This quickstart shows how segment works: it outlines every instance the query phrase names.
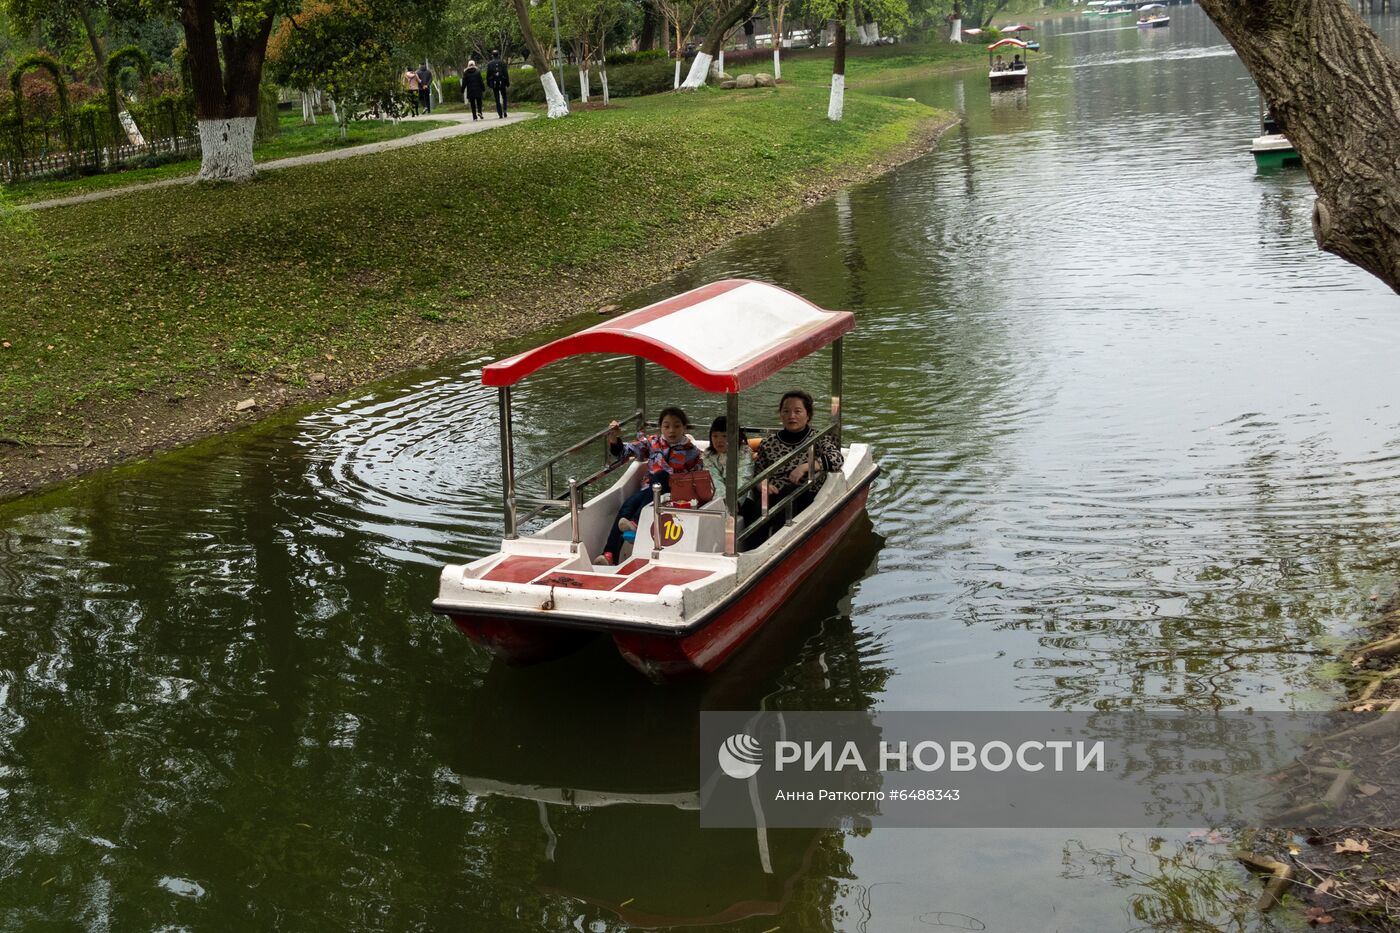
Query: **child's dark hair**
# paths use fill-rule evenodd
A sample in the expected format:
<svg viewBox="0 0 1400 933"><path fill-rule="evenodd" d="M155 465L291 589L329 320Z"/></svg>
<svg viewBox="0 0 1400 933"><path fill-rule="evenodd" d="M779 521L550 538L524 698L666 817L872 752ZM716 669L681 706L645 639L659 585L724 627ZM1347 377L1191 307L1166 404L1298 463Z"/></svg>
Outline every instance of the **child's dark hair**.
<svg viewBox="0 0 1400 933"><path fill-rule="evenodd" d="M679 419L688 429L691 425L687 415L681 408L674 406L669 406L662 409L658 416L657 423L658 427L669 416L673 416Z"/></svg>
<svg viewBox="0 0 1400 933"><path fill-rule="evenodd" d="M788 399L793 398L801 400L803 404L809 419L814 415L814 401L812 396L806 391L799 389L793 389L784 393L779 402L778 409L781 410L784 404Z"/></svg>
<svg viewBox="0 0 1400 933"><path fill-rule="evenodd" d="M712 422L707 439L711 441L716 433L727 434L727 416L722 415L715 418ZM738 440L741 444L747 442L747 437L741 426L737 432Z"/></svg>

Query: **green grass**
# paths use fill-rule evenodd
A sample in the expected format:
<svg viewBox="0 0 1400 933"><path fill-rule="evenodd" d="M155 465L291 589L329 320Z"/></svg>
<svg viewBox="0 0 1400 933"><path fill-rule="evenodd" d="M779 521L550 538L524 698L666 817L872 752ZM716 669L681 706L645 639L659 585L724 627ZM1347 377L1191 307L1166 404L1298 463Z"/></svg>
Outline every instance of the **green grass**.
<svg viewBox="0 0 1400 933"><path fill-rule="evenodd" d="M740 228L795 207L808 186L831 173L861 166L906 140L938 112L916 103L855 93L847 96L845 120L829 123L823 87L791 86L731 93L712 89L629 100L624 105L320 165L285 169L236 186L176 186L26 215L0 213L0 339L11 344L0 352L0 436L31 438L75 434L80 411L116 410L135 393L189 393L242 376L276 375L294 382L331 365L374 369L377 362L440 328L441 342L478 346L572 311L557 298L572 286L617 291L660 277L678 253L699 252Z"/></svg>
<svg viewBox="0 0 1400 933"><path fill-rule="evenodd" d="M925 43L870 47L848 46L846 64L847 87L856 87L892 77L902 78L924 70L939 71L982 63L986 58L985 46L973 43L956 44L934 39ZM830 48L803 50L784 50L782 57L782 80L796 83L830 85L834 55ZM755 61L741 64L726 62L726 71L734 75L745 73L773 73L771 51Z"/></svg>
<svg viewBox="0 0 1400 933"><path fill-rule="evenodd" d="M299 112L280 114L280 131L277 137L255 145L255 160L267 161L402 137L448 125L441 121L415 121L396 124L384 121L360 121L349 124L346 141L339 141L338 127L332 117L320 117L316 125L303 126ZM62 197L193 174L198 171L200 163L197 157L152 168L131 170L64 180L24 182L5 186L12 202L23 203Z"/></svg>

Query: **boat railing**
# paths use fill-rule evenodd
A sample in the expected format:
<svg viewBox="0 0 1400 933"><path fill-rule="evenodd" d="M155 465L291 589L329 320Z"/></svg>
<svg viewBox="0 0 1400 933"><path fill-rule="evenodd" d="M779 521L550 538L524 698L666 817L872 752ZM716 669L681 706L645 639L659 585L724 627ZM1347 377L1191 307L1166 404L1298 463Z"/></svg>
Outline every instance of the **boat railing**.
<svg viewBox="0 0 1400 933"><path fill-rule="evenodd" d="M784 516L784 523L792 519L794 506L799 490L814 488L818 483L815 465L815 447L822 438L829 436L839 437L840 423L833 423L808 438L791 451L758 473L747 483L738 488L737 499L742 502L756 486L759 492L760 513L758 519L738 534L738 540L742 542L770 523L775 514ZM768 481L785 467L790 471L790 466L802 456L806 457L808 469L804 479L784 498L777 513L770 513Z"/></svg>
<svg viewBox="0 0 1400 933"><path fill-rule="evenodd" d="M516 485L543 473L545 492L544 497L517 495L513 498L517 505L532 509L516 521L521 526L549 511L568 511L575 515L580 505L579 499L587 488L629 462L628 458L613 460L605 441L602 467L581 480L569 476L567 489L561 492L556 490L556 465L565 458L584 450L590 445L606 437L611 430L611 425L587 436L516 476ZM641 431L646 425L644 413L639 409L621 419L616 419L620 425L636 424ZM578 523L575 519L572 530L574 544L578 541Z"/></svg>

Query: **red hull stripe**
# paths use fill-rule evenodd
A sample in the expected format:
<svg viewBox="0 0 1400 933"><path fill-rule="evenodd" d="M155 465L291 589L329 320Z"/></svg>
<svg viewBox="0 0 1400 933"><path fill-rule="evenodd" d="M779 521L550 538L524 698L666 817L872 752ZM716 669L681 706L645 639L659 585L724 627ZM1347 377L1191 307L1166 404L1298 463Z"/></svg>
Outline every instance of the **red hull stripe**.
<svg viewBox="0 0 1400 933"><path fill-rule="evenodd" d="M717 669L775 613L841 539L865 506L869 488L868 484L818 531L813 534L779 564L765 573L760 582L742 595L703 628L691 635L679 639L616 631L613 636L620 653L635 667L653 676L671 677Z"/></svg>
<svg viewBox="0 0 1400 933"><path fill-rule="evenodd" d="M641 357L669 369L701 391L716 393L734 393L757 384L795 361L827 345L854 328L854 316L848 312L825 312L830 318L819 327L791 339L733 369L719 372L703 366L687 355L634 330L638 327L750 283L739 278L714 283L584 330L485 367L482 376L483 385L508 387L548 364L577 355L596 353ZM792 296L817 310L823 310L797 295Z"/></svg>

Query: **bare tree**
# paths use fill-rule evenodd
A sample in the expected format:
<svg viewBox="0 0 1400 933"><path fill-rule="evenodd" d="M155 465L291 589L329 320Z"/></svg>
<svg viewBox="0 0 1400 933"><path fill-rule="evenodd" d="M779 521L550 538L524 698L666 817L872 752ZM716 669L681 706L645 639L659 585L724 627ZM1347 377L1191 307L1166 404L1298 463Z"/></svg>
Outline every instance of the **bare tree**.
<svg viewBox="0 0 1400 933"><path fill-rule="evenodd" d="M1345 0L1200 0L1200 5L1234 47L1270 105L1275 118L1302 158L1317 194L1313 218L1314 234L1319 247L1363 268L1400 293L1400 188L1397 184L1397 168L1400 164L1400 63Z"/></svg>

